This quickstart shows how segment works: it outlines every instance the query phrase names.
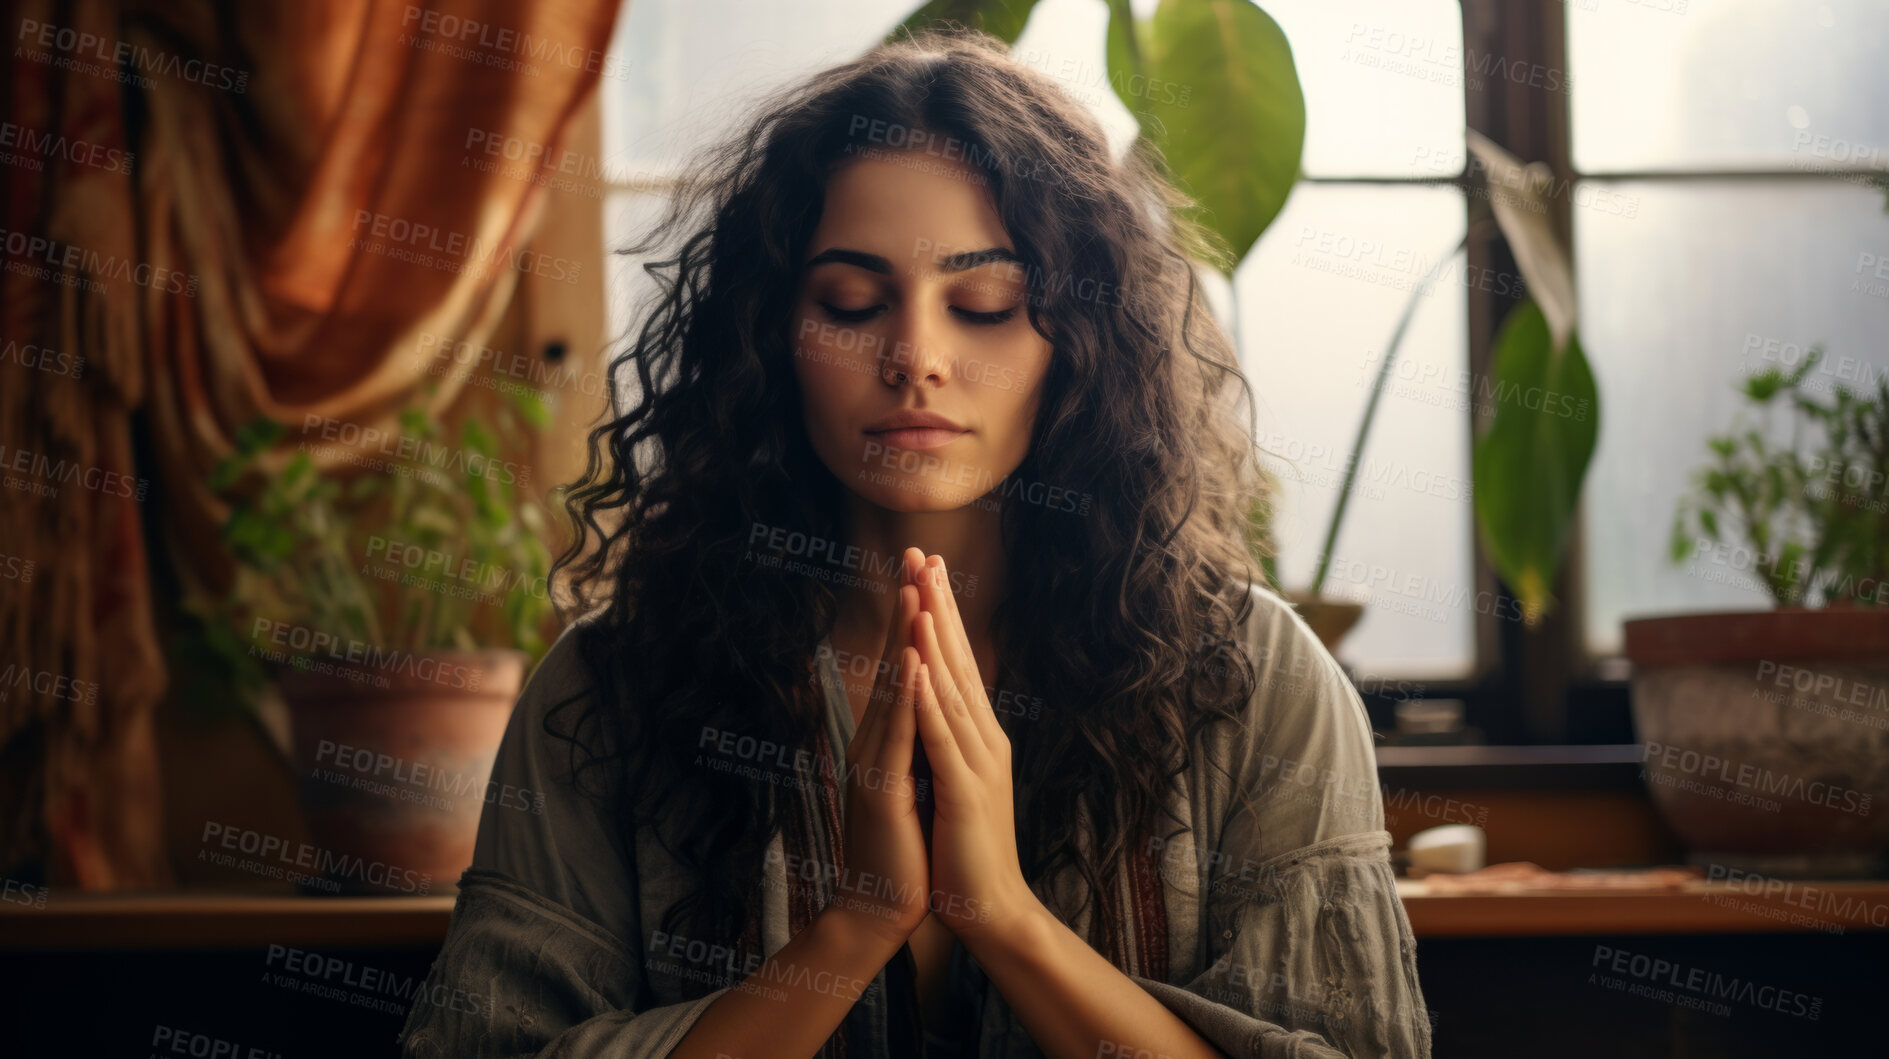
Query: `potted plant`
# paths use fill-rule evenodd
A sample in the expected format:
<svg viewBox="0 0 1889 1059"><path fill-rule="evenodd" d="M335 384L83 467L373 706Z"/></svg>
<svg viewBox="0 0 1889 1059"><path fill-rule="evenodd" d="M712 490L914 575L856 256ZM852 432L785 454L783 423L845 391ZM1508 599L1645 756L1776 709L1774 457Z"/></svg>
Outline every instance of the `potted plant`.
<svg viewBox="0 0 1889 1059"><path fill-rule="evenodd" d="M1742 383L1747 422L1709 442L1711 460L1697 473L1696 490L1679 504L1672 531L1671 560L1694 563L1713 580L1755 582L1773 605L1762 610L1639 618L1624 624L1625 653L1633 661L1632 706L1651 797L1696 860L1774 874L1861 875L1878 871L1889 839L1889 673L1889 464L1889 379L1879 379L1874 393L1860 395L1839 383L1824 397L1811 384L1821 349L1788 372L1772 369L1753 374ZM1790 416L1788 444L1775 441L1779 409Z"/></svg>
<svg viewBox="0 0 1889 1059"><path fill-rule="evenodd" d="M469 860L483 806L541 812L536 792L490 788L492 760L529 666L547 649L539 628L550 610L545 514L525 492L530 469L504 457L522 451L521 432L542 426L546 411L527 393L498 407L493 430L467 418L454 442L426 404L402 411L397 438L332 427L329 421L304 426L301 445L285 450L286 426L263 418L238 431L234 453L215 468L210 485L230 506L221 534L235 564L234 581L226 597L185 601L226 684L241 696L275 683L289 711L294 763L311 847L296 868L317 890L409 893L450 890ZM319 468L324 461L338 468L366 467L347 476Z"/></svg>

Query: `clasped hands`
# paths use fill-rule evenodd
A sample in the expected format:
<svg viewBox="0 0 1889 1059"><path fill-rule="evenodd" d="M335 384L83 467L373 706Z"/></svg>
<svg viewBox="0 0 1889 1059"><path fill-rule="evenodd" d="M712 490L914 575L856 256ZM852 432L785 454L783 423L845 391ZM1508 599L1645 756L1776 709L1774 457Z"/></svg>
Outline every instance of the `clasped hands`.
<svg viewBox="0 0 1889 1059"><path fill-rule="evenodd" d="M910 547L903 553L899 593L870 701L847 749L845 863L834 905L856 915L860 924L900 943L931 913L967 946L1043 908L1022 877L1015 835L1010 745L985 692L942 558ZM928 849L921 825L913 776L917 748L921 745L932 772L933 815Z"/></svg>

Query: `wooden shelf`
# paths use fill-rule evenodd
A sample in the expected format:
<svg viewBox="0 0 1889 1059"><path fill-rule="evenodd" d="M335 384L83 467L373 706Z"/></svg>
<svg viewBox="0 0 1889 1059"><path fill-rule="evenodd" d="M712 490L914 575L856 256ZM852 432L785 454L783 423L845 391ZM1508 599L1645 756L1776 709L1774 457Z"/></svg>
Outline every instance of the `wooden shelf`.
<svg viewBox="0 0 1889 1059"><path fill-rule="evenodd" d="M1492 745L1386 745L1375 748L1380 781L1393 787L1426 790L1498 789L1503 790L1596 790L1644 792L1646 782L1639 776L1644 752L1637 744L1502 746Z"/></svg>
<svg viewBox="0 0 1889 1059"><path fill-rule="evenodd" d="M217 894L56 895L40 908L0 902L0 950L237 949L279 945L325 949L436 947L447 932L453 897L272 897ZM1477 894L1437 893L1422 880L1399 880L1399 894L1418 938L1787 933L1843 933L1889 929L1889 881L1794 883L1782 894L1753 896L1734 884L1698 882L1677 890Z"/></svg>
<svg viewBox="0 0 1889 1059"><path fill-rule="evenodd" d="M1792 882L1771 896L1749 893L1736 883L1695 882L1674 890L1620 891L1541 891L1506 894L1436 893L1425 880L1399 880L1398 889L1415 934L1420 938L1787 933L1843 933L1889 929L1889 881Z"/></svg>
<svg viewBox="0 0 1889 1059"><path fill-rule="evenodd" d="M455 898L449 895L418 897L347 897L251 896L220 894L52 895L43 908L0 903L0 949L187 949L262 948L272 944L298 947L363 948L438 946L445 934Z"/></svg>

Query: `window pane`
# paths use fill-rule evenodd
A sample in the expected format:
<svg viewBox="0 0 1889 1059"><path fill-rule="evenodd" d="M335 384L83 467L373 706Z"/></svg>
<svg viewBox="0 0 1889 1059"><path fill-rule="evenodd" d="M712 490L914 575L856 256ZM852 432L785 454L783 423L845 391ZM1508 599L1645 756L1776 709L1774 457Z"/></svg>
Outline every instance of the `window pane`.
<svg viewBox="0 0 1889 1059"><path fill-rule="evenodd" d="M1065 92L1084 105L1098 118L1117 157L1123 155L1138 133L1137 122L1115 93L1106 62L1108 6L1095 0L1040 0L1011 52L1020 63L1057 81Z"/></svg>
<svg viewBox="0 0 1889 1059"><path fill-rule="evenodd" d="M604 213L607 324L613 341L609 355L613 357L626 350L647 317L651 299L660 293L660 288L643 267L652 261L668 259L671 255L659 247L641 255L614 252L644 238L661 216L668 203L666 196L618 191L605 196ZM623 395L626 400L632 395L627 389Z"/></svg>
<svg viewBox="0 0 1889 1059"><path fill-rule="evenodd" d="M1305 0L1267 0L1261 5L1286 32L1306 100L1308 125L1302 171L1310 176L1454 176L1464 167L1463 61L1460 6L1455 0Z"/></svg>
<svg viewBox="0 0 1889 1059"><path fill-rule="evenodd" d="M691 149L722 134L757 95L865 51L915 6L915 0L823 0L817 3L785 4L752 0L637 0L627 5L613 43L625 76L603 82L606 153L625 175L674 167ZM1434 176L1455 174L1463 165L1462 57L1459 7L1451 0L1358 0L1337 11L1314 0L1270 0L1265 6L1287 33L1307 100L1308 128L1303 166L1307 175ZM1019 61L1058 80L1070 95L1090 106L1119 150L1135 133L1134 121L1110 88L1105 55L1107 7L1098 0L1041 0L1012 52ZM1137 0L1135 10L1145 18L1154 5Z"/></svg>
<svg viewBox="0 0 1889 1059"><path fill-rule="evenodd" d="M869 49L917 6L916 0L831 0L791 4L759 0L635 0L619 21L613 45L629 77L604 83L605 144L622 175L668 171L685 161L689 151L731 132L757 98L826 67L855 57ZM1012 51L1020 63L1056 79L1071 97L1089 106L1118 150L1126 147L1135 133L1135 121L1111 90L1105 59L1107 7L1095 0L1041 0Z"/></svg>
<svg viewBox="0 0 1889 1059"><path fill-rule="evenodd" d="M1464 162L1460 8L1454 0L1350 0L1339 9L1325 0L1268 0L1262 5L1286 33L1307 105L1307 131L1301 171L1310 176L1436 177L1460 173ZM1106 64L1107 6L1097 0L1041 0L1013 51L1023 63L1056 77L1099 116L1117 148L1125 148L1136 131L1134 120L1112 92ZM1152 17L1155 0L1134 0L1132 7L1139 18Z"/></svg>
<svg viewBox="0 0 1889 1059"><path fill-rule="evenodd" d="M823 0L817 3L779 3L760 0L628 0L618 23L611 47L625 76L602 82L605 153L628 173L673 168L694 148L722 137L757 97L826 66L853 58L872 46L915 5L905 0Z"/></svg>
<svg viewBox="0 0 1889 1059"><path fill-rule="evenodd" d="M1704 168L1791 168L1855 164L1889 170L1889 5L1880 0L1608 0L1602 3L1569 3L1568 29L1573 149L1575 168L1588 173Z"/></svg>
<svg viewBox="0 0 1889 1059"><path fill-rule="evenodd" d="M1281 215L1237 275L1246 368L1256 391L1259 439L1281 490L1276 526L1282 581L1293 590L1309 586L1377 366L1399 315L1430 266L1453 249L1465 231L1464 199L1454 188L1302 184ZM1476 597L1471 564L1471 491L1468 479L1469 412L1466 406L1466 272L1457 256L1418 308L1381 400L1325 586L1326 594L1365 602L1366 613L1338 653L1364 673L1437 679L1467 675L1471 664Z"/></svg>
<svg viewBox="0 0 1889 1059"><path fill-rule="evenodd" d="M1825 359L1811 379L1823 394L1839 381L1857 390L1889 371L1889 221L1880 192L1828 181L1780 179L1626 181L1611 185L1642 203L1633 217L1596 210L1575 210L1582 335L1601 393L1601 431L1583 502L1587 555L1587 642L1597 655L1618 652L1622 617L1695 610L1769 608L1770 600L1747 571L1707 555L1674 567L1665 557L1676 503L1707 456L1706 438L1729 430L1743 402L1734 384L1752 371L1796 365L1813 345L1825 349Z"/></svg>

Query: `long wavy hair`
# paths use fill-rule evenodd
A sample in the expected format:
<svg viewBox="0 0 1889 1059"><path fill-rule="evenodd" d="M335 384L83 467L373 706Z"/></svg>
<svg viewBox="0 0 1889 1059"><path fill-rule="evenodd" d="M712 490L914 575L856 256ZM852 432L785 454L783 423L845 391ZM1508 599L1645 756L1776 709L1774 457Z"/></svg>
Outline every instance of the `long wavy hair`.
<svg viewBox="0 0 1889 1059"><path fill-rule="evenodd" d="M836 594L824 580L742 559L757 524L838 541L844 487L814 454L803 426L790 327L803 261L831 174L869 147L870 129L920 130L964 148L1035 283L1027 304L1030 323L1054 345L1028 453L1012 480L1055 485L1086 500L1086 510L1006 498L999 517L1009 576L992 624L1002 668L992 684L1046 705L1037 720L1004 715L1013 746L1020 860L1031 882L1074 867L1092 897L1117 883L1123 855L1137 843L1180 830L1161 804L1206 725L1235 721L1256 680L1238 637L1258 572L1246 520L1267 482L1253 453L1253 396L1196 283L1196 262L1226 262L1224 247L1192 221L1158 154L1143 144L1116 161L1097 122L1048 78L1015 61L996 37L962 32L917 34L825 71L769 99L738 135L705 151L648 237L626 253L665 249L642 266L657 282L626 349L611 362L609 420L590 432L586 470L565 499L576 537L554 564L562 617L583 619L574 635L601 692L572 722L546 723L613 779L597 793L614 802L626 844L646 825L699 884L663 916L671 932L717 939L740 933L757 897L765 846L784 823L782 787L693 765L704 731L733 732L785 748L812 748L824 721L814 654L836 621ZM1101 929L1116 929L1114 902L1098 901Z"/></svg>

